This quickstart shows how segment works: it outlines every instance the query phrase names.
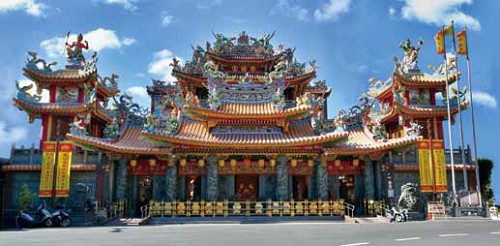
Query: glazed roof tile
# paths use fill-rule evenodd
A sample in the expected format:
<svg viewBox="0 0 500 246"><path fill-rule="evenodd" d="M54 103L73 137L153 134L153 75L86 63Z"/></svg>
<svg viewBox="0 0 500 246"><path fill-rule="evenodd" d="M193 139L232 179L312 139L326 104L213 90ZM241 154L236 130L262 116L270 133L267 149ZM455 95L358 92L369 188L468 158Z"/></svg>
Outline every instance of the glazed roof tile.
<svg viewBox="0 0 500 246"><path fill-rule="evenodd" d="M330 133L322 135L316 135L309 123L299 124L291 124L288 132L277 135L269 135L261 134L257 135L243 134L212 135L205 124L190 122L184 122L177 134L173 135L149 133L143 134L153 139L183 145L204 146L208 147L213 146L235 148L260 147L264 146L271 147L286 147L312 145L319 145L335 141L348 135L346 133Z"/></svg>
<svg viewBox="0 0 500 246"><path fill-rule="evenodd" d="M73 142L78 145L89 145L106 151L110 151L122 154L169 154L171 150L161 147L161 145L145 138L141 132L143 127L130 125L125 127L119 138L113 141L111 141L104 139L85 136L79 136L68 134L66 137Z"/></svg>
<svg viewBox="0 0 500 246"><path fill-rule="evenodd" d="M389 139L386 141L377 141L373 139L373 134L366 129L361 129L363 130L350 131L346 140L340 142L334 147L325 149L325 152L331 154L368 154L371 152L375 152L387 150L394 148L411 144L415 143L422 137L408 137L393 139Z"/></svg>
<svg viewBox="0 0 500 246"><path fill-rule="evenodd" d="M63 115L84 113L87 112L87 104L83 103L46 103L32 102L21 100L14 98L13 101L15 106L19 107L23 109L28 112L33 112L39 114L56 114ZM95 115L107 121L111 121L112 119L105 111L105 109L98 103L96 108L95 106L92 111Z"/></svg>
<svg viewBox="0 0 500 246"><path fill-rule="evenodd" d="M432 87L439 86L445 86L446 82L445 76L436 76L428 74L423 73L414 73L402 74L398 72L395 72L394 75L395 78L399 78L402 84L405 85L421 86L423 87L428 86ZM448 80L449 84L454 83L460 75L460 73L455 72L448 74Z"/></svg>
<svg viewBox="0 0 500 246"><path fill-rule="evenodd" d="M69 82L67 81L81 82L82 79L86 79L97 76L97 70L84 71L81 69L65 69L48 72L37 70L26 68L24 68L23 71L26 76L31 79L38 80L36 81L43 80L50 80L51 83L58 82Z"/></svg>
<svg viewBox="0 0 500 246"><path fill-rule="evenodd" d="M311 111L311 106L304 106L289 108L281 110L275 109L274 103L252 104L236 104L232 103L230 104L223 104L216 110L206 108L185 106L185 108L188 113L193 113L200 116L208 118L231 119L283 119L292 116L301 114L305 114Z"/></svg>

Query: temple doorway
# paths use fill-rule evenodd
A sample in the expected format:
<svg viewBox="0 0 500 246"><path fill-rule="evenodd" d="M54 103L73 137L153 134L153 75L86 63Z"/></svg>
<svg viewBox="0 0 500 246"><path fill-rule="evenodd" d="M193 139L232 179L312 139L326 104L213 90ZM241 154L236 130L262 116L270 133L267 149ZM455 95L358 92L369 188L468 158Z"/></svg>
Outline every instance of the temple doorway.
<svg viewBox="0 0 500 246"><path fill-rule="evenodd" d="M140 208L145 205L149 204L149 202L152 198L153 190L153 183L152 185L153 180L151 176L143 175L137 177L138 180L137 185L137 208L140 213Z"/></svg>
<svg viewBox="0 0 500 246"><path fill-rule="evenodd" d="M354 184L354 179L353 175L346 175L344 176L340 176L337 181L338 182L339 192L339 198L344 200L345 201L350 203L354 203L355 199L355 196L354 191L355 193Z"/></svg>
<svg viewBox="0 0 500 246"><path fill-rule="evenodd" d="M200 176L188 176L186 179L186 185L185 183L186 191L186 201L201 201L201 180Z"/></svg>
<svg viewBox="0 0 500 246"><path fill-rule="evenodd" d="M259 187L258 188L259 179L258 175L240 175L236 176L236 188L235 192L236 196L236 200L241 201L252 200L256 200L257 198Z"/></svg>
<svg viewBox="0 0 500 246"><path fill-rule="evenodd" d="M292 175L293 195L293 199L296 201L302 201L307 199L308 197L308 189L307 176L299 175L294 175L293 177Z"/></svg>

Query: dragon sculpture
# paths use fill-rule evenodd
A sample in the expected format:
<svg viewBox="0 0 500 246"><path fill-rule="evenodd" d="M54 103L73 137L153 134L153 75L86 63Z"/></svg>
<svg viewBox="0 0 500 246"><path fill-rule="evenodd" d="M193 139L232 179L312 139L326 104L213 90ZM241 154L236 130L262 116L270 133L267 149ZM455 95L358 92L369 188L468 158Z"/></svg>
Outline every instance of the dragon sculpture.
<svg viewBox="0 0 500 246"><path fill-rule="evenodd" d="M35 86L35 84L31 84L23 86L20 85L19 81L16 81L17 97L20 100L34 102L38 102L40 101L42 97L38 91L39 87L37 87L37 94L33 95L28 92L30 90Z"/></svg>
<svg viewBox="0 0 500 246"><path fill-rule="evenodd" d="M49 72L53 71L51 67L56 65L59 63L55 62L47 63L44 59L38 58L38 53L36 52L28 51L29 58L28 56L27 61L27 67L31 69L41 70L42 71ZM41 64L42 65L40 69L39 64Z"/></svg>

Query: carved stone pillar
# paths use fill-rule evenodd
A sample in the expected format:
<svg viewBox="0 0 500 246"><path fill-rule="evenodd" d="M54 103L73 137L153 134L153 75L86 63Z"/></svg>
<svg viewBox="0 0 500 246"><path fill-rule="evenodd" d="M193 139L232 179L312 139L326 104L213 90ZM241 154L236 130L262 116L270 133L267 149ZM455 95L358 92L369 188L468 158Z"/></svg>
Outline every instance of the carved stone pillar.
<svg viewBox="0 0 500 246"><path fill-rule="evenodd" d="M218 196L218 167L217 163L218 159L217 156L209 156L207 159L208 163L207 168L207 200L210 201L216 201Z"/></svg>
<svg viewBox="0 0 500 246"><path fill-rule="evenodd" d="M326 161L325 157L321 157L316 159L316 165L317 191L318 193L317 198L324 201L328 200L328 178Z"/></svg>
<svg viewBox="0 0 500 246"><path fill-rule="evenodd" d="M166 175L166 200L167 202L171 202L175 200L176 199L177 189L177 167L175 164L175 160L171 160L174 162L173 165L169 165L167 168Z"/></svg>
<svg viewBox="0 0 500 246"><path fill-rule="evenodd" d="M288 184L288 177L287 166L288 158L285 156L280 156L277 158L277 162L276 183L276 199L280 201L284 201L289 199Z"/></svg>
<svg viewBox="0 0 500 246"><path fill-rule="evenodd" d="M372 200L375 198L374 176L373 163L371 159L369 158L365 158L364 160L365 164L364 169L364 173L365 199Z"/></svg>
<svg viewBox="0 0 500 246"><path fill-rule="evenodd" d="M127 178L127 168L128 160L127 158L123 158L118 161L118 162L116 166L117 169L116 174L116 184L115 182L116 188L115 199L116 201L120 201L125 199L126 190Z"/></svg>

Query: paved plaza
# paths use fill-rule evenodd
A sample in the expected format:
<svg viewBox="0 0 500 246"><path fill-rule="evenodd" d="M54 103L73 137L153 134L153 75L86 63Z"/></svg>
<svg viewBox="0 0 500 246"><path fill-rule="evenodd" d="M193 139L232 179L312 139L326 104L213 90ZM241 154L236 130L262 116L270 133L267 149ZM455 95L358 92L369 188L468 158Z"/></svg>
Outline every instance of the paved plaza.
<svg viewBox="0 0 500 246"><path fill-rule="evenodd" d="M500 221L445 221L441 222L413 222L397 224L353 224L318 222L288 223L260 224L201 224L123 227L101 227L56 229L35 229L23 231L8 231L0 232L1 245L61 245L65 244L78 245L199 245L207 246L218 245L302 245L342 245L346 246L365 245L424 245L428 246L437 245L445 245L462 246L468 245L481 246L495 246L500 245Z"/></svg>

